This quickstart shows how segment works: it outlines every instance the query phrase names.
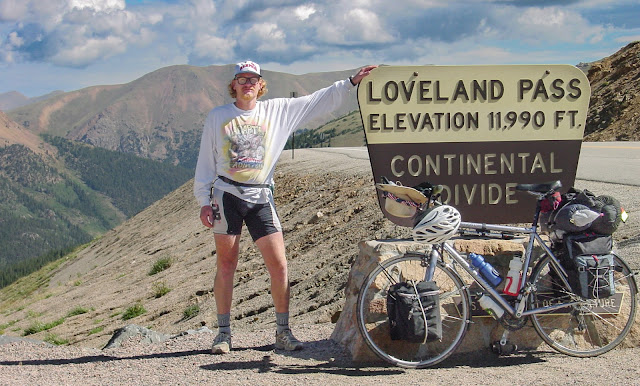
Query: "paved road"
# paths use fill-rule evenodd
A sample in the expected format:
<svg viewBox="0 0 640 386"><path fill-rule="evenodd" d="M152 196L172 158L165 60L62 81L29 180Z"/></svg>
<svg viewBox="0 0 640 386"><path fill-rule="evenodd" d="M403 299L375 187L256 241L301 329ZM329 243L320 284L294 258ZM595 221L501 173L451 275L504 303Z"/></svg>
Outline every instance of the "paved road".
<svg viewBox="0 0 640 386"><path fill-rule="evenodd" d="M582 146L577 172L577 179L582 180L613 183L640 187L640 142L585 142ZM360 159L368 159L368 153L366 147L345 147L343 148L324 148L319 150L347 155L351 158Z"/></svg>
<svg viewBox="0 0 640 386"><path fill-rule="evenodd" d="M577 179L592 181L605 182L635 186L640 186L640 142L588 142L582 144L582 148L578 165L577 175Z"/></svg>

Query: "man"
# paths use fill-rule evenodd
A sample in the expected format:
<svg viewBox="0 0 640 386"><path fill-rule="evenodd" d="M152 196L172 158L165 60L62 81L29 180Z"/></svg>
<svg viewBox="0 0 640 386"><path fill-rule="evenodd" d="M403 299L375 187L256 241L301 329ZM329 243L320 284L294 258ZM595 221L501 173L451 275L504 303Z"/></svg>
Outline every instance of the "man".
<svg viewBox="0 0 640 386"><path fill-rule="evenodd" d="M203 225L213 229L216 247L217 267L214 286L219 332L214 340L212 352L216 354L227 353L232 349L230 319L234 275L237 267L241 229L243 221L262 256L271 279L270 288L275 307L277 328L275 348L289 351L302 349L302 343L295 338L289 328L289 305L290 293L284 243L281 225L276 213L272 191L275 165L291 133L312 119L331 112L339 107L353 88L377 66L368 66L360 69L356 75L306 96L298 98L279 98L263 101L257 100L267 92L267 82L262 77L259 64L249 61L236 64L234 77L228 87L231 95L236 102L214 108L209 114L205 122L195 176L194 193L201 207L200 218Z"/></svg>

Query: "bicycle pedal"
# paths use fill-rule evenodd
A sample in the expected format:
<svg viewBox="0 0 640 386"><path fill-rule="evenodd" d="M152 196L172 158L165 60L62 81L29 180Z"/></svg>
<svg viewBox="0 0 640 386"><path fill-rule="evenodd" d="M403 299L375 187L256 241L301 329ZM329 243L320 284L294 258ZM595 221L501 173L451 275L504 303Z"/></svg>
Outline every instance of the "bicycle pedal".
<svg viewBox="0 0 640 386"><path fill-rule="evenodd" d="M517 351L518 348L516 344L513 344L508 342L504 345L499 342L501 341L496 341L492 343L491 348L494 353L500 356L505 356L513 354Z"/></svg>

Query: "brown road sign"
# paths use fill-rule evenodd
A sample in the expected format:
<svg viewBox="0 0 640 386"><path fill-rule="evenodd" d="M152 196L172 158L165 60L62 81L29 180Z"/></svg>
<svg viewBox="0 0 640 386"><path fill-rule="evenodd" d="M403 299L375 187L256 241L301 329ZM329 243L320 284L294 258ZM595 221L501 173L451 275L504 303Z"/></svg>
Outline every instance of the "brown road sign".
<svg viewBox="0 0 640 386"><path fill-rule="evenodd" d="M566 190L574 183L590 94L589 82L582 71L570 65L513 65L509 66L390 66L377 68L358 87L358 97L374 178L377 183L384 177L411 187L425 181L444 186L442 200L459 208L465 221L485 221L506 223L531 221L533 198L514 189L516 183L534 183L561 180ZM398 225L411 226L411 219L394 217L384 210L383 197L380 191L379 198L384 215Z"/></svg>

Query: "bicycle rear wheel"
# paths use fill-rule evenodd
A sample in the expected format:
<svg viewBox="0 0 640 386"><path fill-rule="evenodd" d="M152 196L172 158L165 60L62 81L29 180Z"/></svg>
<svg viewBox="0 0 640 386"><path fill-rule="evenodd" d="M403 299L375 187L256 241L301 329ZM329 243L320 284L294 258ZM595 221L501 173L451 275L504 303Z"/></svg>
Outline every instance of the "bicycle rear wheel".
<svg viewBox="0 0 640 386"><path fill-rule="evenodd" d="M608 298L596 299L585 299L573 293L560 282L558 274L548 255L538 263L532 274L532 281L536 286L536 292L532 293L530 307L537 307L576 301L576 304L553 312L532 315L533 326L544 341L557 351L571 356L584 357L596 356L610 351L621 343L631 328L635 319L637 300L637 288L633 274L626 263L616 255L614 262L616 270L614 275L616 294Z"/></svg>
<svg viewBox="0 0 640 386"><path fill-rule="evenodd" d="M374 353L384 360L397 366L408 368L420 368L434 365L448 357L458 346L466 333L470 315L470 307L468 294L463 282L457 273L440 262L436 266L433 277L440 289L440 310L442 322L442 339L422 344L399 340L391 340L386 305L388 288L395 283L410 280L424 280L427 267L421 258L414 254L409 254L387 260L378 265L367 277L360 290L357 303L357 316L358 326L364 340Z"/></svg>

